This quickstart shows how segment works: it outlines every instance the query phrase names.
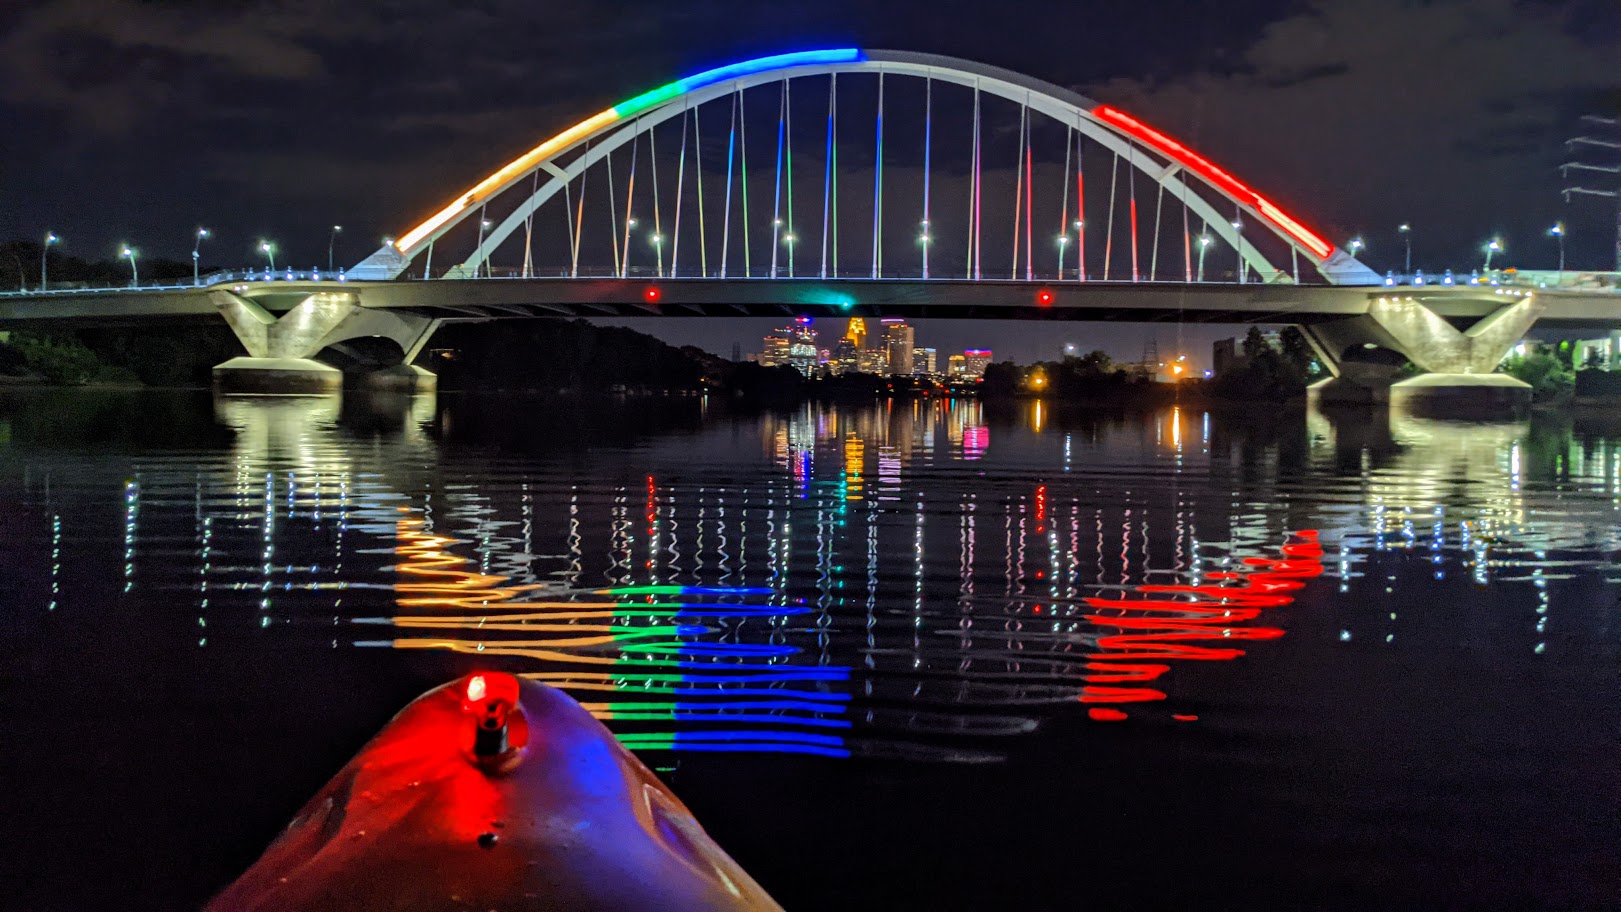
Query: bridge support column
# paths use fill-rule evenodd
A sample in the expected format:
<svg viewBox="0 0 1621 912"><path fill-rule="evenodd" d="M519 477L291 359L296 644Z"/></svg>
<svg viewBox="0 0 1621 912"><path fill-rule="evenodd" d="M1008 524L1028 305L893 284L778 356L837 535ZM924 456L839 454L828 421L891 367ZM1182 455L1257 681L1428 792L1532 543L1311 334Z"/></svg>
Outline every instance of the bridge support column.
<svg viewBox="0 0 1621 912"><path fill-rule="evenodd" d="M1527 384L1494 370L1541 314L1544 306L1530 293L1511 291L1502 307L1461 331L1417 297L1383 294L1371 301L1366 316L1300 327L1334 377L1311 387L1311 397L1323 403L1388 403L1417 412L1462 416L1517 414L1529 406L1531 390ZM1427 372L1419 376L1398 381L1399 363L1363 356L1362 352L1393 351Z"/></svg>
<svg viewBox="0 0 1621 912"><path fill-rule="evenodd" d="M440 324L438 320L409 313L361 307L358 294L350 292L319 292L307 296L282 314L272 313L257 302L227 290L213 290L209 296L248 352L213 368L214 387L225 392L299 394L332 392L342 387L346 378L368 387L410 392L435 389L437 376L411 363ZM386 339L399 347L397 355L387 345L382 356L359 340ZM347 368L342 369L315 357L323 354Z"/></svg>

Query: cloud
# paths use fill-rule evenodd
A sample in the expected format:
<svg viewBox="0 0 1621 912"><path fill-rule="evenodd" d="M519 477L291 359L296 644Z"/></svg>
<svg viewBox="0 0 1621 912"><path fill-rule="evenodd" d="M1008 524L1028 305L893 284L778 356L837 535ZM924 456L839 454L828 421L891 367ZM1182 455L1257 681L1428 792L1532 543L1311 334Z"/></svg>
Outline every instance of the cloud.
<svg viewBox="0 0 1621 912"><path fill-rule="evenodd" d="M102 133L118 133L162 110L166 103L215 77L228 77L283 81L313 79L324 72L322 59L301 41L320 28L311 8L296 6L264 6L228 12L203 4L158 5L122 0L64 0L37 7L21 16L15 27L0 42L0 99L16 105L60 110L76 123Z"/></svg>
<svg viewBox="0 0 1621 912"><path fill-rule="evenodd" d="M1306 219L1337 230L1341 242L1352 232L1429 215L1432 244L1442 230L1458 235L1460 249L1486 233L1511 209L1548 210L1557 203L1555 166L1573 120L1572 102L1621 78L1616 47L1571 26L1569 9L1502 0L1313 0L1304 10L1268 25L1232 66L1222 72L1202 71L1167 80L1117 79L1089 88L1092 95L1134 111L1224 163L1263 192L1291 205Z"/></svg>

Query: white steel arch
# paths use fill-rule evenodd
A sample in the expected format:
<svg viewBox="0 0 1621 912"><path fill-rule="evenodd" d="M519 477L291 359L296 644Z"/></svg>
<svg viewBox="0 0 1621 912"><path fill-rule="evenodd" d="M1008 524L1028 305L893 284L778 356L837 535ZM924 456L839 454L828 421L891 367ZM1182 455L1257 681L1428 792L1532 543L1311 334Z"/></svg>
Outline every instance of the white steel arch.
<svg viewBox="0 0 1621 912"><path fill-rule="evenodd" d="M1189 172L1248 216L1246 224L1262 224L1333 283L1379 284L1378 275L1344 251L1336 248L1202 156L1117 110L1072 91L1019 73L953 57L901 51L837 49L756 59L713 70L666 85L600 113L552 137L488 177L439 212L350 271L355 278L392 278L400 274L415 256L463 220L480 212L483 204L542 170L547 177L510 215L484 234L471 257L450 272L468 277L543 204L583 172L638 135L703 104L751 88L798 77L858 73L908 76L955 84L1014 101L1069 127L1125 159L1185 206L1239 254L1246 266L1267 277L1279 271L1231 221L1233 213L1220 213L1183 178ZM555 162L589 143L587 150L560 168Z"/></svg>

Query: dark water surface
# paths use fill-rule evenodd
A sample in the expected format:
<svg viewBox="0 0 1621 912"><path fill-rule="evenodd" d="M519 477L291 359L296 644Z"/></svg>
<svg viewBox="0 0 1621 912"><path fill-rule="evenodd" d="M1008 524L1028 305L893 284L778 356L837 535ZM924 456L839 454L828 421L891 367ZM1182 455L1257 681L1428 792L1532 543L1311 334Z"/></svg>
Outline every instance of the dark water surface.
<svg viewBox="0 0 1621 912"><path fill-rule="evenodd" d="M670 782L714 836L789 909L854 908L1612 908L1621 902L1621 427L1558 418L1480 426L1365 413L1065 413L1035 402L998 410L969 401L807 407L783 414L735 415L697 398L590 402L533 398L212 398L204 393L15 391L0 400L0 908L193 908L246 867L307 798L409 698L472 668L512 669L569 689Z"/></svg>

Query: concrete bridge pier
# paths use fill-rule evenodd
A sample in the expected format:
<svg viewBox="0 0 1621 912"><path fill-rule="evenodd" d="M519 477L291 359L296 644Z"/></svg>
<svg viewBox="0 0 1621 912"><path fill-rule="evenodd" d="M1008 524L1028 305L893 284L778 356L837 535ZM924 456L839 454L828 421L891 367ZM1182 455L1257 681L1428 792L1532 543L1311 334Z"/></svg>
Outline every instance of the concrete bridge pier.
<svg viewBox="0 0 1621 912"><path fill-rule="evenodd" d="M1532 388L1517 379L1493 371L1537 319L1544 307L1530 291L1498 290L1505 300L1498 309L1461 328L1417 296L1396 293L1381 295L1371 301L1367 314L1299 327L1333 377L1315 384L1309 391L1311 399L1326 404L1388 404L1416 413L1447 417L1481 417L1519 414L1529 407ZM1424 374L1406 379L1399 378L1404 359L1424 370Z"/></svg>
<svg viewBox="0 0 1621 912"><path fill-rule="evenodd" d="M357 291L322 291L304 296L284 312L273 313L258 302L226 289L210 290L209 297L248 352L213 368L214 387L222 392L285 394L325 393L341 389L346 377L363 387L408 392L435 390L437 376L411 363L442 321L402 311L363 308Z"/></svg>

